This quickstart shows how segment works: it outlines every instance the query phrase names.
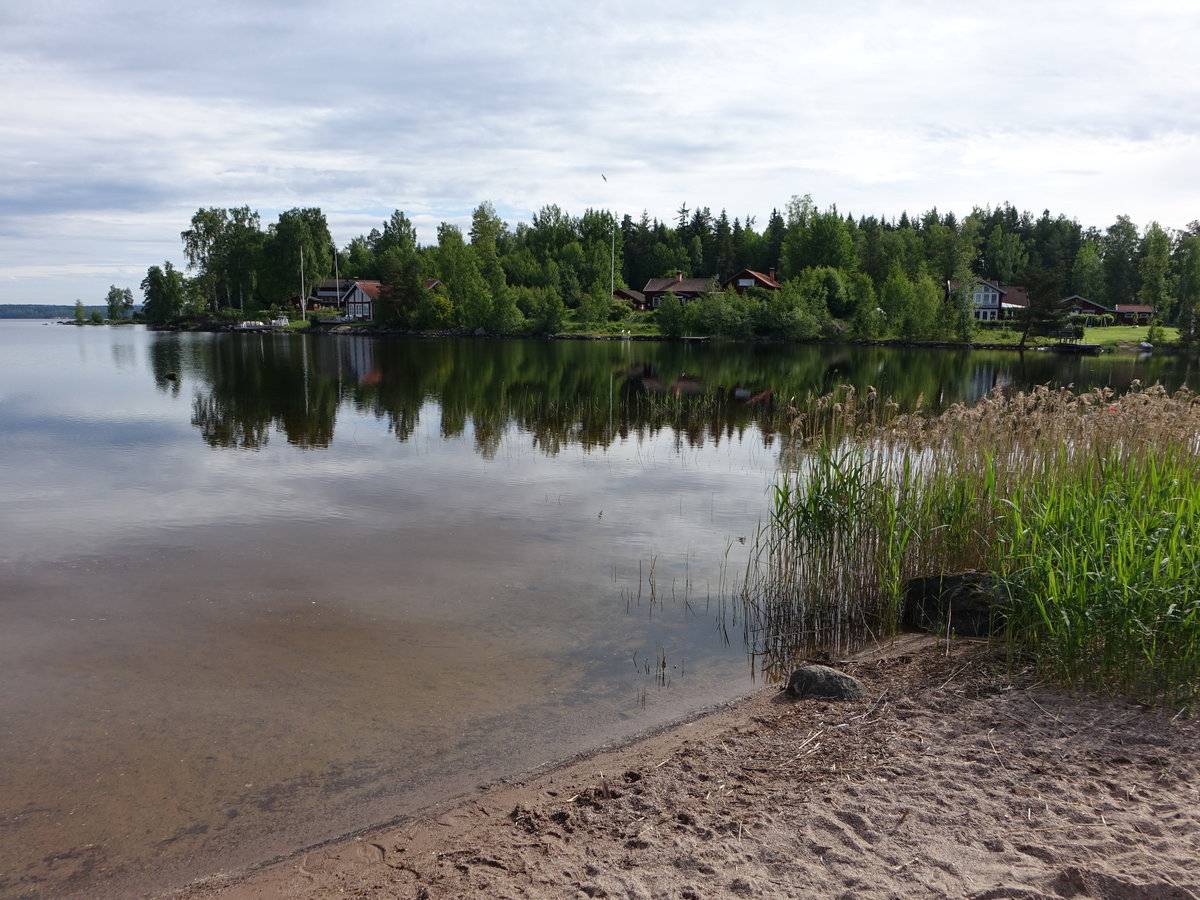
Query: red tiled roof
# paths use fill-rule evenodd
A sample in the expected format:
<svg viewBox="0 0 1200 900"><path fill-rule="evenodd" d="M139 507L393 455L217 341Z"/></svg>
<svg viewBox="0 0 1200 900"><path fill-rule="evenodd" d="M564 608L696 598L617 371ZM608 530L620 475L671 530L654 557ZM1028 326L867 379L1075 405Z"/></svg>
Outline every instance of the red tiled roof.
<svg viewBox="0 0 1200 900"><path fill-rule="evenodd" d="M381 282L377 281L364 281L360 280L354 282L362 292L368 296L372 300L378 300L381 288Z"/></svg>
<svg viewBox="0 0 1200 900"><path fill-rule="evenodd" d="M724 285L727 287L736 280L747 276L752 277L764 287L776 289L781 289L782 285L769 275L753 270L747 268L739 271L730 278L725 280Z"/></svg>

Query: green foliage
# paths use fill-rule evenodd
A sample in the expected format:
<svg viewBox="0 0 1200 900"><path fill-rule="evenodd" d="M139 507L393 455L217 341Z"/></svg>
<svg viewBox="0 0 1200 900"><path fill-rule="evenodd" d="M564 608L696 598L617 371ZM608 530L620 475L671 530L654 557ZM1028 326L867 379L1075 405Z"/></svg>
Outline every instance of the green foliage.
<svg viewBox="0 0 1200 900"><path fill-rule="evenodd" d="M413 318L413 326L419 329L438 331L452 328L456 318L453 303L443 287L438 287L431 290L423 291Z"/></svg>
<svg viewBox="0 0 1200 900"><path fill-rule="evenodd" d="M836 206L831 206L826 212L819 212L814 208L810 195L802 198L793 198L789 206L789 218L788 231L781 248L780 271L785 278L799 276L805 269L816 268L851 271L858 268L856 248L847 223L838 213Z"/></svg>
<svg viewBox="0 0 1200 900"><path fill-rule="evenodd" d="M1095 241L1088 240L1083 242L1076 256L1071 273L1071 293L1090 299L1102 305L1107 305L1107 289L1104 271L1104 266Z"/></svg>
<svg viewBox="0 0 1200 900"><path fill-rule="evenodd" d="M851 337L864 340L873 340L879 338L883 333L886 325L883 310L872 303L864 302L858 306L849 326L849 330Z"/></svg>
<svg viewBox="0 0 1200 900"><path fill-rule="evenodd" d="M280 214L277 222L271 226L263 248L262 292L267 302L277 302L292 296L308 296L311 288L332 275L333 269L332 241L324 215L319 208L294 208Z"/></svg>
<svg viewBox="0 0 1200 900"><path fill-rule="evenodd" d="M509 335L519 333L526 329L526 320L517 303L514 292L506 286L494 295L493 307L488 329L494 334Z"/></svg>
<svg viewBox="0 0 1200 900"><path fill-rule="evenodd" d="M117 320L122 318L127 310L131 309L133 305L132 291L128 288L122 289L112 284L106 297L107 317L111 320Z"/></svg>
<svg viewBox="0 0 1200 900"><path fill-rule="evenodd" d="M1140 243L1136 226L1128 216L1120 215L1114 224L1107 229L1101 241L1106 283L1108 306L1134 303L1139 287L1137 255Z"/></svg>
<svg viewBox="0 0 1200 900"><path fill-rule="evenodd" d="M950 339L965 343L972 341L978 331L978 320L975 318L973 304L964 289L959 289L951 292L946 301L940 305L940 319L937 333Z"/></svg>
<svg viewBox="0 0 1200 900"><path fill-rule="evenodd" d="M1179 252L1178 301L1175 319L1180 328L1182 341L1193 343L1200 339L1200 284L1200 234L1192 234L1181 239Z"/></svg>
<svg viewBox="0 0 1200 900"><path fill-rule="evenodd" d="M383 322L406 325L410 324L422 299L424 291L420 262L415 245L394 244L381 254L377 263L381 283L378 301L374 305L376 319Z"/></svg>
<svg viewBox="0 0 1200 900"><path fill-rule="evenodd" d="M1061 328L1066 319L1067 308L1063 301L1063 283L1058 273L1039 266L1031 269L1027 276L1027 294L1029 301L1028 306L1020 310L1017 318L1022 327L1020 343L1023 347L1031 334L1049 335L1052 331Z"/></svg>
<svg viewBox="0 0 1200 900"><path fill-rule="evenodd" d="M1005 232L1000 224L996 224L988 237L986 247L986 263L984 273L985 278L997 281L1001 285L1019 284L1018 279L1024 272L1029 262L1029 257L1024 245L1024 241L1019 233Z"/></svg>
<svg viewBox="0 0 1200 900"><path fill-rule="evenodd" d="M532 333L542 335L559 333L563 330L567 311L561 296L558 292L545 287L517 289L518 303L528 322Z"/></svg>
<svg viewBox="0 0 1200 900"><path fill-rule="evenodd" d="M461 231L457 226L444 224L438 228L438 245L434 259L439 277L453 305L457 326L469 330L486 329L492 321L493 301L487 284L480 273L476 255L465 245Z"/></svg>
<svg viewBox="0 0 1200 900"><path fill-rule="evenodd" d="M972 408L954 407L941 415L896 416L897 406L847 390L806 404L793 424L792 453L783 459L769 524L760 534L742 592L747 636L767 671L785 671L794 660L821 645L838 652L897 629L903 585L907 578L965 571L988 572L1000 580L1004 636L1011 651L1028 655L1046 675L1076 687L1098 687L1152 702L1194 704L1200 695L1200 603L1193 588L1200 576L1200 461L1194 436L1200 428L1200 405L1188 390L1169 397L1160 387L1119 396L1103 389L1084 394L1041 388L1028 394L994 395Z"/></svg>
<svg viewBox="0 0 1200 900"><path fill-rule="evenodd" d="M1185 336L1200 333L1194 312L1200 299L1200 252L1192 246L1200 227L1177 235L1152 223L1143 236L1125 215L1103 232L1046 211L1038 218L1009 206L976 208L962 219L932 209L918 216L848 218L831 205L823 211L807 196L790 198L783 213L774 210L761 232L752 216L730 220L724 209L715 217L707 207L682 205L675 220L667 222L591 209L576 217L551 204L526 221L511 229L486 200L473 211L469 241L448 248L440 228L437 248L420 248L414 224L399 209L368 234L355 237L340 251L332 247L323 213L318 209L289 209L264 234L257 214L248 207L199 209L181 236L191 275L181 310L256 309L299 295L301 257L306 290L332 274L335 255L344 277L376 278L386 285L378 318L401 323L440 318L446 311L422 307L421 276L442 278L457 327L513 334L532 327L527 289L548 288L582 321L597 325L612 319L603 301L617 285L641 289L650 278L674 275L727 277L740 268L778 269L780 280L801 279L807 311L791 303L776 311L773 297L709 304L694 311L695 326L712 333L766 335L809 334L813 314L831 334L835 318L856 335L967 340L977 325L954 300L945 303L943 283L982 277L1027 287L1027 272L1054 272L1063 288L1108 305L1137 301L1152 304L1166 322L1183 324ZM924 278L939 286L937 303ZM817 309L816 293L822 293L826 314ZM467 248L475 271L458 250Z"/></svg>
<svg viewBox="0 0 1200 900"><path fill-rule="evenodd" d="M78 324L83 324L85 320L85 313L83 301L78 299L75 301L74 314L74 321Z"/></svg>
<svg viewBox="0 0 1200 900"><path fill-rule="evenodd" d="M781 336L787 340L798 341L811 340L818 337L829 317L824 297L824 288L821 278L815 278L806 283L799 279L793 279L785 282L777 297L769 304L767 319L769 332Z"/></svg>
<svg viewBox="0 0 1200 900"><path fill-rule="evenodd" d="M141 284L144 295L143 316L152 323L161 324L171 321L183 312L187 291L187 284L182 273L175 269L171 261L166 261L162 267L151 266Z"/></svg>
<svg viewBox="0 0 1200 900"><path fill-rule="evenodd" d="M838 269L826 265L803 270L799 275L798 280L800 290L810 304L822 303L829 314L837 318L846 318L852 315L854 304Z"/></svg>
<svg viewBox="0 0 1200 900"><path fill-rule="evenodd" d="M608 321L611 303L611 299L606 290L600 283L596 282L592 286L590 290L582 296L576 314L577 320L588 325L592 325Z"/></svg>
<svg viewBox="0 0 1200 900"><path fill-rule="evenodd" d="M662 334L668 337L676 338L683 335L685 326L683 306L676 294L671 290L662 298L656 313L657 323Z"/></svg>
<svg viewBox="0 0 1200 900"><path fill-rule="evenodd" d="M263 266L263 250L266 237L261 230L259 215L247 206L231 209L211 208L198 210L191 220L191 227L181 233L188 268L196 273L193 279L204 303L214 310L222 306L243 308L252 304Z"/></svg>
<svg viewBox="0 0 1200 900"><path fill-rule="evenodd" d="M1138 302L1152 307L1157 313L1163 314L1174 304L1168 293L1168 287L1170 260L1170 239L1157 222L1152 222L1148 227L1142 243L1139 271L1141 286L1137 295Z"/></svg>
<svg viewBox="0 0 1200 900"><path fill-rule="evenodd" d="M709 292L688 303L684 310L685 332L696 335L720 336L735 339L744 339L752 335L753 327L745 302L731 290L726 292Z"/></svg>

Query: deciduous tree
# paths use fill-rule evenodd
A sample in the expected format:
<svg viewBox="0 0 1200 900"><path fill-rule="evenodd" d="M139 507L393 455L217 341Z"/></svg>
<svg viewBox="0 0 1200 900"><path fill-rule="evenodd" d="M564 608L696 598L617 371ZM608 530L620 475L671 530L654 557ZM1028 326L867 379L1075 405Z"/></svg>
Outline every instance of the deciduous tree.
<svg viewBox="0 0 1200 900"><path fill-rule="evenodd" d="M1169 296L1169 271L1171 251L1171 239L1157 222L1152 222L1147 228L1142 241L1139 268L1141 283L1137 296L1138 302L1152 307L1159 316L1170 311L1173 302Z"/></svg>
<svg viewBox="0 0 1200 900"><path fill-rule="evenodd" d="M1092 240L1085 240L1081 245L1073 264L1071 272L1071 292L1103 305L1107 305L1107 290L1103 263L1096 242Z"/></svg>
<svg viewBox="0 0 1200 900"><path fill-rule="evenodd" d="M270 227L263 254L264 292L269 302L278 302L303 293L307 295L311 286L318 284L332 274L332 241L324 215L319 208L294 208L280 214L278 221ZM303 286L301 271L303 265Z"/></svg>
<svg viewBox="0 0 1200 900"><path fill-rule="evenodd" d="M1101 246L1107 287L1106 291L1109 305L1133 303L1139 286L1137 266L1137 254L1139 246L1139 238L1136 226L1128 216L1120 215L1115 223L1106 230Z"/></svg>
<svg viewBox="0 0 1200 900"><path fill-rule="evenodd" d="M112 284L106 297L107 317L111 320L117 320L122 318L126 310L132 307L133 303L132 293L129 288L122 289Z"/></svg>
<svg viewBox="0 0 1200 900"><path fill-rule="evenodd" d="M167 322L179 315L183 307L186 296L187 285L183 274L176 269L170 261L166 261L162 267L152 266L148 269L146 277L141 284L145 299L142 312L151 323L161 324Z"/></svg>

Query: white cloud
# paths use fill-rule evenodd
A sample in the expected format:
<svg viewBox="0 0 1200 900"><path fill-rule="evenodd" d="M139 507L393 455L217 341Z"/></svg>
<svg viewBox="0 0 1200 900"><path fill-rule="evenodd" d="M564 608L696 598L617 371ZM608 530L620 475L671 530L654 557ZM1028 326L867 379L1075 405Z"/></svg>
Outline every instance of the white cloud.
<svg viewBox="0 0 1200 900"><path fill-rule="evenodd" d="M188 7L110 0L67 2L0 13L0 302L99 299L118 275L135 285L148 265L181 257L178 235L198 207L252 205L267 221L295 205L323 207L342 244L403 208L429 242L440 220L463 222L482 199L521 219L550 202L577 213L592 205L670 220L681 203L765 218L795 192L858 214L916 213L932 207L958 212L1006 200L1037 213L1046 208L1103 228L1119 213L1178 227L1198 217L1193 165L1200 126L1200 11L1186 3L1014 3L995 9L948 2L745 3L620 2L608 5L364 3L349 10L318 0L299 4L217 2Z"/></svg>

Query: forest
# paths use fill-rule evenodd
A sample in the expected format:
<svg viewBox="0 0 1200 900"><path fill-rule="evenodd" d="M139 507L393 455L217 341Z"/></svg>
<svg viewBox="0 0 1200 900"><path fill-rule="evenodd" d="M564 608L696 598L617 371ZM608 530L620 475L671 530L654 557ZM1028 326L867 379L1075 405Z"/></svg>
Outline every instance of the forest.
<svg viewBox="0 0 1200 900"><path fill-rule="evenodd" d="M820 210L809 195L795 196L760 224L755 216L734 217L683 204L670 222L591 209L575 216L552 204L514 226L502 221L489 201L474 209L469 230L443 222L433 244L421 245L411 220L399 209L369 232L337 248L320 208L291 208L266 227L251 207L199 209L181 235L186 270L169 263L150 267L142 284L147 319L160 322L184 314L284 310L321 281L333 276L381 281L375 320L412 329L476 331L498 334L547 334L572 326L611 330L630 318L631 306L613 297L613 288L641 289L649 279L676 275L711 279L714 291L683 306L669 294L653 318L663 334L695 333L801 339L839 335L917 339L969 339L978 327L967 300L947 291L948 283L983 278L1027 288L1031 304L1052 321L1063 298L1077 294L1108 307L1134 303L1153 307L1157 321L1179 326L1183 339L1196 339L1196 305L1200 295L1200 220L1179 231L1152 222L1142 227L1123 215L1103 230L1046 210L1038 217L1007 204L975 208L963 218L936 210L895 219L841 214L835 204ZM744 268L776 273L780 291L721 292L720 284Z"/></svg>

